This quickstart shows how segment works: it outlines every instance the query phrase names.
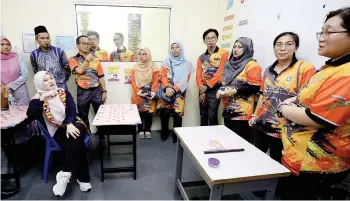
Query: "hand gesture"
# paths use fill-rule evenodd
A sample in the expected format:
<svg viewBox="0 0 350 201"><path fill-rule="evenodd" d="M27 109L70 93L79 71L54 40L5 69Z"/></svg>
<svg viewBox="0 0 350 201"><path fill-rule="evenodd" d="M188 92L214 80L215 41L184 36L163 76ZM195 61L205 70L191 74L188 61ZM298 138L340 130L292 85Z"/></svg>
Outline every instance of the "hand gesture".
<svg viewBox="0 0 350 201"><path fill-rule="evenodd" d="M85 58L87 61L91 62L95 57L93 54L89 53Z"/></svg>
<svg viewBox="0 0 350 201"><path fill-rule="evenodd" d="M69 124L68 123L66 133L66 137L69 138L69 136L72 136L75 140L78 136L79 138L80 133L79 129L77 129L73 124Z"/></svg>
<svg viewBox="0 0 350 201"><path fill-rule="evenodd" d="M43 101L50 98L54 97L58 95L58 91L56 90L52 90L48 91L40 95L40 100Z"/></svg>

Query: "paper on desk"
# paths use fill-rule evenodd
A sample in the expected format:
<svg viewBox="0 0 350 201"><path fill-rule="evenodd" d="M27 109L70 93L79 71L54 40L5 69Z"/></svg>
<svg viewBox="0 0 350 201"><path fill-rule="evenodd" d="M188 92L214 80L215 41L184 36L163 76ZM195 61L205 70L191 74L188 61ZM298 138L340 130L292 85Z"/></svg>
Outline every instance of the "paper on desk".
<svg viewBox="0 0 350 201"><path fill-rule="evenodd" d="M138 111L136 105L128 104L110 104L106 105L101 105L93 121L92 125L96 126L111 125L131 125L140 124L141 122Z"/></svg>
<svg viewBox="0 0 350 201"><path fill-rule="evenodd" d="M213 138L206 138L196 139L195 141L198 146L202 151L217 150L237 149L239 149L243 147L241 146L236 143L235 143L233 139L225 139L221 137L217 137Z"/></svg>

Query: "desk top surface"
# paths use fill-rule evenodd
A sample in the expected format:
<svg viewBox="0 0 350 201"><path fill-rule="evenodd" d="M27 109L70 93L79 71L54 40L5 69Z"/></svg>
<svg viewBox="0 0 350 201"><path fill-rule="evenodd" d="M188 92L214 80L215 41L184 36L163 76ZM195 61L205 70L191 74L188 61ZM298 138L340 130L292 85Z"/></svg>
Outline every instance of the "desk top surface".
<svg viewBox="0 0 350 201"><path fill-rule="evenodd" d="M1 111L1 117L0 121L1 129L5 129L13 127L19 124L24 121L27 117L26 113L28 108L27 106L10 106L9 110L7 110Z"/></svg>
<svg viewBox="0 0 350 201"><path fill-rule="evenodd" d="M220 184L237 182L284 177L288 176L290 172L287 168L272 159L266 154L224 126L220 125L221 126L184 127L180 128L175 128L175 132L181 141L181 143L189 155L204 173L212 184ZM234 152L210 154L204 154L204 150L206 150L213 147L211 141L219 142L224 148L233 149L243 148L244 152ZM220 160L220 167L216 168L210 167L208 164L208 158L216 158Z"/></svg>
<svg viewBox="0 0 350 201"><path fill-rule="evenodd" d="M137 107L135 104L106 104L100 106L98 111L92 123L93 126L98 126L117 125L137 125L141 123L141 121Z"/></svg>

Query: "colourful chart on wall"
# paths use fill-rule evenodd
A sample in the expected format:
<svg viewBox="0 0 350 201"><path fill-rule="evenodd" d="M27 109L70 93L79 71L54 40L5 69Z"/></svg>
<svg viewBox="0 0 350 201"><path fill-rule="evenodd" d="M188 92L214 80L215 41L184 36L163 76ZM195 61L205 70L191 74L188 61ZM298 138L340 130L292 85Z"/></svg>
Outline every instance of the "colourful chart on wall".
<svg viewBox="0 0 350 201"><path fill-rule="evenodd" d="M118 66L108 66L107 79L108 82L119 82L120 78L120 73L119 71L120 67Z"/></svg>
<svg viewBox="0 0 350 201"><path fill-rule="evenodd" d="M141 14L128 14L128 49L134 52L135 59L136 61L138 60L137 57L138 57L137 52L138 46L141 42Z"/></svg>
<svg viewBox="0 0 350 201"><path fill-rule="evenodd" d="M131 73L132 69L124 69L124 84L131 84Z"/></svg>

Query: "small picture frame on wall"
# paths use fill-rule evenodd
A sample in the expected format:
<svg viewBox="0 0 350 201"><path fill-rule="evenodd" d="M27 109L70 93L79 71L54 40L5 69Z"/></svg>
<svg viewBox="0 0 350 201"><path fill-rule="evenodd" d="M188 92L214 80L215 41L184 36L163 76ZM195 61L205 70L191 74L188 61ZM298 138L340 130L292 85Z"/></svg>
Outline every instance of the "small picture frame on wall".
<svg viewBox="0 0 350 201"><path fill-rule="evenodd" d="M35 34L22 33L23 52L26 53L30 53L34 50L38 48L38 45L35 40Z"/></svg>

